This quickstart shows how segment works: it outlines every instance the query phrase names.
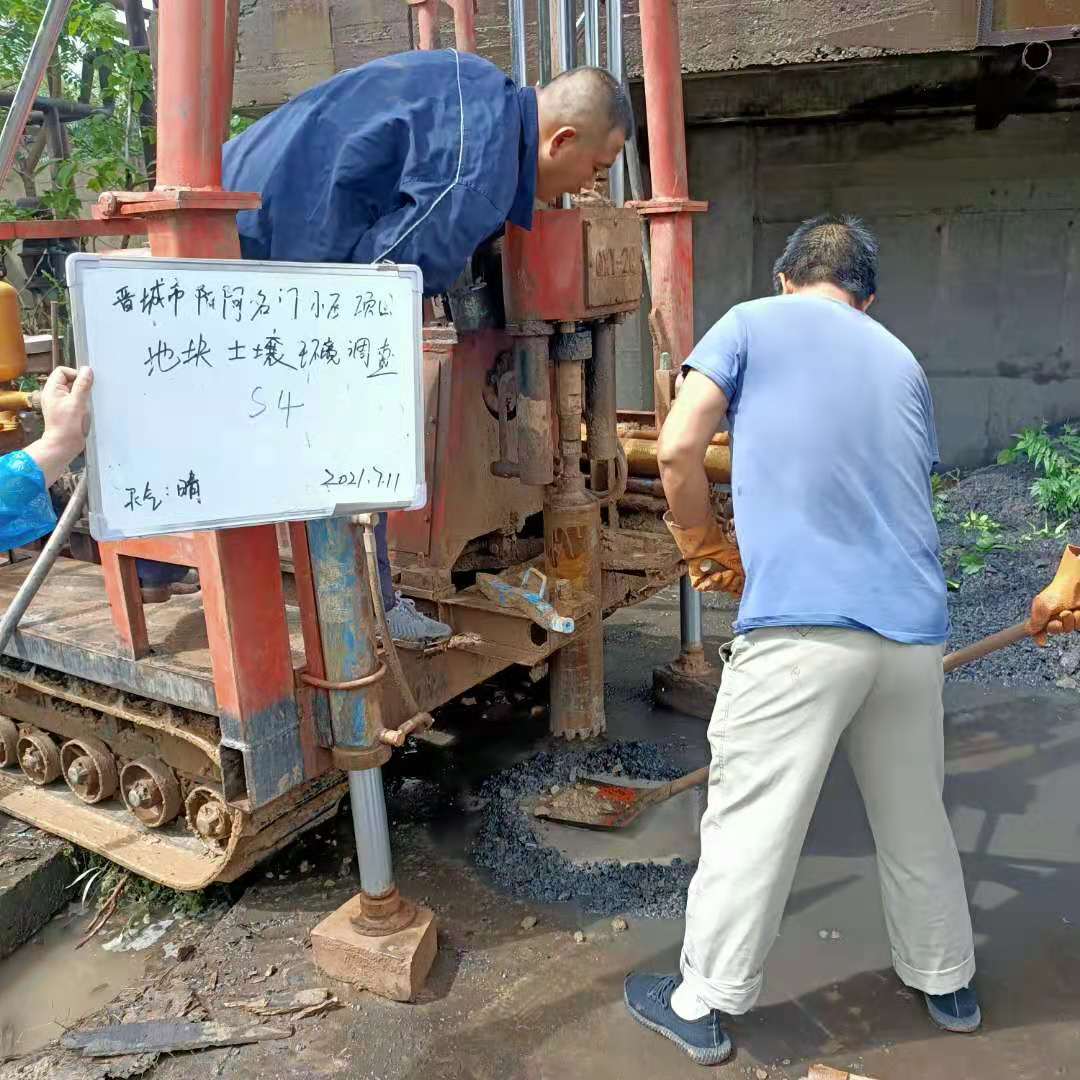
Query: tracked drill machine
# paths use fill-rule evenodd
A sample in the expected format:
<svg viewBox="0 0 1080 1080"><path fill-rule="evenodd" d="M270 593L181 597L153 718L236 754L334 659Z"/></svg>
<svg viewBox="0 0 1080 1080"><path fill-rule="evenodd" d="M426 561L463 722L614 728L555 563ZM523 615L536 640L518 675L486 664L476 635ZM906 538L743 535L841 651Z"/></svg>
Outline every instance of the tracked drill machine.
<svg viewBox="0 0 1080 1080"><path fill-rule="evenodd" d="M379 627L369 562L370 523L342 518L94 544L94 563L62 556L50 571L7 649L0 671L0 810L90 848L150 878L183 890L234 879L299 833L333 816L347 788L351 789L367 925L386 928L408 917L394 890L380 768L408 734L422 734L440 706L511 665L550 670L551 731L567 738L600 735L604 731L602 618L679 579L678 553L661 526L653 416L616 413L615 326L641 303L643 213L652 215L658 339L658 380L667 387L686 350L689 287L673 290L672 258L688 275L688 200L664 193L654 162L654 198L638 208L623 206L614 180L611 202L539 209L530 233L511 227L497 245L480 253L446 301L431 308L423 330L427 506L390 515L390 543L397 588L454 629L450 642L426 651L396 650ZM257 194L221 190L221 144L229 113L237 8L223 0L161 0L158 29L158 185L153 191L105 193L90 220L0 224L0 238L146 234L152 256L239 258L235 212L258 205ZM200 592L143 607L135 559L150 559L198 570ZM660 59L663 104L679 87L675 13L661 10L668 53ZM30 559L0 569L0 603L11 602L33 563ZM514 4L515 75L524 79L524 13ZM467 1L454 7L459 45L472 47L471 10ZM422 44L431 40L433 1L418 10ZM726 480L727 448L716 446L712 478ZM608 25L621 29L621 11L611 3ZM31 101L41 72L28 71Z"/></svg>

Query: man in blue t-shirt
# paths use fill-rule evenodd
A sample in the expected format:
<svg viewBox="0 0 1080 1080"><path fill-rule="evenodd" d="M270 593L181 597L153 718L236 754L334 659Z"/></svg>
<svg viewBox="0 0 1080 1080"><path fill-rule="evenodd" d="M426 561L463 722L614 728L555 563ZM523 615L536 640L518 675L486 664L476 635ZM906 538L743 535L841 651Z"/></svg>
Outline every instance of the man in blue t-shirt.
<svg viewBox="0 0 1080 1080"><path fill-rule="evenodd" d="M743 596L709 733L712 760L699 866L689 890L680 977L633 974L626 979L626 1003L636 1019L671 1039L702 1064L719 1063L732 1051L719 1014L742 1014L753 1006L761 990L763 965L778 929L812 811L837 743L845 745L873 828L894 966L903 983L923 993L934 1022L951 1031L974 1031L982 1020L971 982L975 968L972 930L959 857L943 802L943 648L950 626L929 482L937 451L932 402L925 376L909 349L866 313L876 290L877 242L855 218L821 217L797 228L774 268L778 295L735 306L706 334L686 363L685 380L660 436L659 455L671 527L697 589L724 589ZM738 547L713 519L702 461L707 443L726 416L733 436L732 491Z"/></svg>

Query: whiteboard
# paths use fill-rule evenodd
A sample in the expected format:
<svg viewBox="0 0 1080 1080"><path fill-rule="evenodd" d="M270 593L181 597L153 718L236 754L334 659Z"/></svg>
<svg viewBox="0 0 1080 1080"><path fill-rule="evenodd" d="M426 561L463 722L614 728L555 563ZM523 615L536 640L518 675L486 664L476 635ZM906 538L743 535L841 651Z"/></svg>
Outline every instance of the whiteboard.
<svg viewBox="0 0 1080 1080"><path fill-rule="evenodd" d="M94 368L87 456L90 530L95 539L108 541L179 532L422 506L426 500L424 477L422 351L422 277L419 268L247 261L109 257L78 253L66 260L78 365Z"/></svg>

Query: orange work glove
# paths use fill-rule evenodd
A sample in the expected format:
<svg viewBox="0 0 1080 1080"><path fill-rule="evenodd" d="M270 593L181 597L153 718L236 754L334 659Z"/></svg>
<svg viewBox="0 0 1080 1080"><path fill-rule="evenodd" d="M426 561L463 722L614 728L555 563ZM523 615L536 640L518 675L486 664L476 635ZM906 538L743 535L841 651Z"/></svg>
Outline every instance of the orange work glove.
<svg viewBox="0 0 1080 1080"><path fill-rule="evenodd" d="M745 580L745 574L737 545L728 539L722 526L714 520L704 525L685 529L674 522L670 512L665 514L664 520L687 564L690 581L695 589L702 592L725 591L736 597L741 596Z"/></svg>
<svg viewBox="0 0 1080 1080"><path fill-rule="evenodd" d="M1043 646L1047 643L1047 635L1080 630L1080 546L1068 545L1064 553L1057 572L1051 584L1036 596L1032 604L1030 620L1034 639L1038 645Z"/></svg>

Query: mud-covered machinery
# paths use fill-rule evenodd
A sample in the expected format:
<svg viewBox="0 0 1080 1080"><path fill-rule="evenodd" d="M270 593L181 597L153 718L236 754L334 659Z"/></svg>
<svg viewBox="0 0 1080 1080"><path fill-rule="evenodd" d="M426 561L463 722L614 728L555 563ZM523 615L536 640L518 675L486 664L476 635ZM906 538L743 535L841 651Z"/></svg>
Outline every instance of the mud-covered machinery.
<svg viewBox="0 0 1080 1080"><path fill-rule="evenodd" d="M639 416L620 426L615 403L615 324L641 302L641 225L636 210L600 204L538 211L530 233L510 227L498 250L486 253L424 330L428 506L390 518L391 549L399 589L455 628L450 644L421 653L379 648L360 523L343 520L243 528L101 544L98 564L61 558L50 573L9 646L0 671L0 809L89 848L151 878L185 890L236 877L270 853L335 812L349 775L365 895L388 897L393 888L379 768L407 731L422 730L433 710L509 665L550 666L552 730L570 738L604 731L602 616L677 579L679 555L658 523L654 429ZM55 236L146 232L153 255L238 258L235 211L256 205L258 196L221 190L220 138L232 93L225 0L165 0L160 9L157 189L103 194L92 221L46 223ZM136 568L138 557L197 569L201 591L144 608ZM27 573L27 562L0 569L0 605L9 602ZM400 918L381 900L370 909L371 924Z"/></svg>

